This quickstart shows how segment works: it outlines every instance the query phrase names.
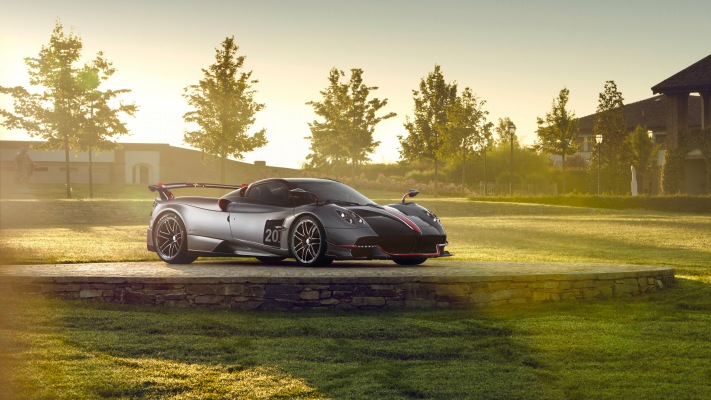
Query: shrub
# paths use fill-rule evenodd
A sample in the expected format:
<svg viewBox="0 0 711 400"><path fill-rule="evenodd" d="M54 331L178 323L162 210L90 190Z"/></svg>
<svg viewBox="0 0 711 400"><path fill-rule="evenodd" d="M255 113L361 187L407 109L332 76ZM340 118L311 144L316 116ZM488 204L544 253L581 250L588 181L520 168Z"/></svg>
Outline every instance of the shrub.
<svg viewBox="0 0 711 400"><path fill-rule="evenodd" d="M549 205L583 207L609 209L641 209L670 212L697 213L711 213L711 196L687 196L683 195L661 196L608 196L586 195L568 195L566 196L549 196L527 197L520 196L504 197L469 197L470 200L481 201L523 203L542 204Z"/></svg>
<svg viewBox="0 0 711 400"><path fill-rule="evenodd" d="M516 184L520 184L522 180L519 174L511 174L507 171L505 171L498 175L496 179L496 183L499 184L506 184L511 183Z"/></svg>

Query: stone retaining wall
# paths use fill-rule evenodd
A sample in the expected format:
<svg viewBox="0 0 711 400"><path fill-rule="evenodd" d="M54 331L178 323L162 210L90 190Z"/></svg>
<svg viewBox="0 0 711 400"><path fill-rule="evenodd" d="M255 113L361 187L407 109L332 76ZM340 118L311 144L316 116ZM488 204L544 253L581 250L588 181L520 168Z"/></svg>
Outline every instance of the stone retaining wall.
<svg viewBox="0 0 711 400"><path fill-rule="evenodd" d="M362 278L314 278L304 279L271 277L258 279L222 278L128 278L62 277L3 277L0 281L0 291L7 293L40 295L69 299L83 299L130 304L145 304L175 307L208 307L230 309L284 310L289 309L389 309L424 308L473 308L537 302L597 299L636 296L663 289L674 282L673 268L651 271L599 274L494 276L482 277L438 277L430 279L374 277Z"/></svg>

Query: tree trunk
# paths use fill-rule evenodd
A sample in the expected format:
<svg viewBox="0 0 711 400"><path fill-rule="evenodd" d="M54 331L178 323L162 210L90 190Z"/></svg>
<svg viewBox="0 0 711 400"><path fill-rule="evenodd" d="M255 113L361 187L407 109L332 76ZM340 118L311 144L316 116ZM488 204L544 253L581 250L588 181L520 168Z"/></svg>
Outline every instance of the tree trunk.
<svg viewBox="0 0 711 400"><path fill-rule="evenodd" d="M89 175L89 198L93 198L93 164L92 149L93 148L89 147L88 152L89 162L88 166L89 170L88 169Z"/></svg>
<svg viewBox="0 0 711 400"><path fill-rule="evenodd" d="M434 191L435 197L438 193L438 160L435 156L434 161Z"/></svg>
<svg viewBox="0 0 711 400"><path fill-rule="evenodd" d="M220 171L220 183L224 185L225 184L226 176L226 154L223 153L221 156Z"/></svg>
<svg viewBox="0 0 711 400"><path fill-rule="evenodd" d="M488 194L488 189L487 170L487 158L486 154L487 152L485 147L484 152L484 196L487 196Z"/></svg>
<svg viewBox="0 0 711 400"><path fill-rule="evenodd" d="M565 151L563 151L562 156L562 169L563 173L562 188L562 194L565 195L566 193L566 174L565 155Z"/></svg>
<svg viewBox="0 0 711 400"><path fill-rule="evenodd" d="M465 181L466 169L466 148L464 148L462 162L463 162L462 167L462 195L464 196L465 194L466 180Z"/></svg>
<svg viewBox="0 0 711 400"><path fill-rule="evenodd" d="M91 137L90 139L90 143L88 147L89 165L88 164L89 170L89 198L93 198L93 167L92 148ZM92 103L91 114L91 118L92 126L94 123L94 106ZM92 134L94 133L92 128Z"/></svg>
<svg viewBox="0 0 711 400"><path fill-rule="evenodd" d="M66 199L72 199L71 188L70 169L70 165L69 138L66 132L63 136L64 141L65 159L65 175Z"/></svg>

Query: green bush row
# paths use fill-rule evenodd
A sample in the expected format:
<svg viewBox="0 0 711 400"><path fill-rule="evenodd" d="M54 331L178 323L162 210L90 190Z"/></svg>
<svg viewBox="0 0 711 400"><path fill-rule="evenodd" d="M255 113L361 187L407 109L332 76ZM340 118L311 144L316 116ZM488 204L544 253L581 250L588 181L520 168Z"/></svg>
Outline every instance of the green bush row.
<svg viewBox="0 0 711 400"><path fill-rule="evenodd" d="M501 197L469 197L470 200L478 201L499 202L528 203L551 205L611 209L623 210L628 209L640 209L671 212L698 213L711 213L711 196L687 196L683 195L661 196L627 196L567 195L565 196L545 196L525 197L521 196Z"/></svg>

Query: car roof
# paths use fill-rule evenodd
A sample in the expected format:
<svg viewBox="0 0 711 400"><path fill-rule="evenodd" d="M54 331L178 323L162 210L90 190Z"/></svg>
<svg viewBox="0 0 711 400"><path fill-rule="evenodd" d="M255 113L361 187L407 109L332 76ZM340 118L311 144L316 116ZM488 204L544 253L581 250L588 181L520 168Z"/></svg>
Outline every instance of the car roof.
<svg viewBox="0 0 711 400"><path fill-rule="evenodd" d="M319 182L328 182L341 183L332 179L320 178L268 178L257 181L253 182L250 186L262 183L271 182L282 182L288 185L288 186L292 186L297 185L302 183Z"/></svg>

